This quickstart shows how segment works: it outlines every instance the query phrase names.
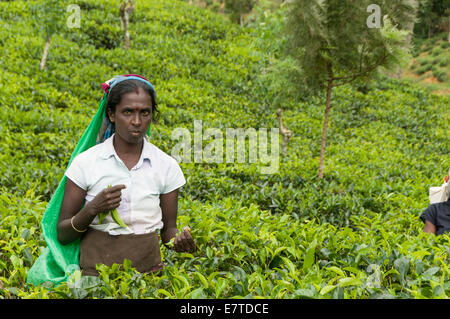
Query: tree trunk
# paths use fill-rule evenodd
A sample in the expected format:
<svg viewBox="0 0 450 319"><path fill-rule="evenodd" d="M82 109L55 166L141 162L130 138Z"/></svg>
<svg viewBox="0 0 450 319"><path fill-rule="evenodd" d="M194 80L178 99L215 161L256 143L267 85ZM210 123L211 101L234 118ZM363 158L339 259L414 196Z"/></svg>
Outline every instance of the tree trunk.
<svg viewBox="0 0 450 319"><path fill-rule="evenodd" d="M333 79L331 78L328 82L327 90L326 103L324 118L323 130L321 144L320 158L319 169L319 179L323 179L323 169L324 165L325 153L327 134L328 127L329 115L331 100L331 96L333 85Z"/></svg>
<svg viewBox="0 0 450 319"><path fill-rule="evenodd" d="M285 157L286 157L288 144L292 135L292 133L288 128L283 125L282 120L282 110L280 109L277 110L277 115L279 127L279 130L282 136L282 156Z"/></svg>
<svg viewBox="0 0 450 319"><path fill-rule="evenodd" d="M124 31L124 47L125 49L129 49L130 45L129 32L129 17L130 13L134 10L134 2L135 1L131 0L129 4L128 1L124 2L120 7L120 13L123 31Z"/></svg>
<svg viewBox="0 0 450 319"><path fill-rule="evenodd" d="M411 46L412 39L414 27L414 22L411 22L406 25L406 28L409 32L406 38L408 48L412 47ZM398 68L397 66L397 72L396 72L398 80L402 78L403 69L399 66Z"/></svg>
<svg viewBox="0 0 450 319"><path fill-rule="evenodd" d="M49 36L45 44L44 50L41 61L40 66L40 70L43 70L45 67L46 62L50 46L51 40L51 36Z"/></svg>

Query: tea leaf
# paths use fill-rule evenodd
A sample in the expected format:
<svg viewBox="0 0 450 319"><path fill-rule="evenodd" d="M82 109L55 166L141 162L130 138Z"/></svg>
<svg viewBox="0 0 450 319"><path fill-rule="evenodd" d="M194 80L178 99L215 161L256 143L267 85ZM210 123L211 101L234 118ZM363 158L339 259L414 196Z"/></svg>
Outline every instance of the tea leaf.
<svg viewBox="0 0 450 319"><path fill-rule="evenodd" d="M324 286L320 291L320 295L325 295L327 294L336 288L336 286L334 285L326 285L328 286Z"/></svg>
<svg viewBox="0 0 450 319"><path fill-rule="evenodd" d="M339 279L339 285L340 287L353 286L358 286L362 284L361 280L357 278L353 277L347 277Z"/></svg>
<svg viewBox="0 0 450 319"><path fill-rule="evenodd" d="M315 249L315 247L311 247L310 249L309 247L305 254L305 257L303 265L303 270L305 271L309 270L314 263Z"/></svg>

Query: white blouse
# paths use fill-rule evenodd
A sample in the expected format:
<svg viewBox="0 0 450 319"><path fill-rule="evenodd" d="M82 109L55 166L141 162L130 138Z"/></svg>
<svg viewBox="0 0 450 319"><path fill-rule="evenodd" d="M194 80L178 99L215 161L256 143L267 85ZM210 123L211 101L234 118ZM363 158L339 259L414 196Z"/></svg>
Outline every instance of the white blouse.
<svg viewBox="0 0 450 319"><path fill-rule="evenodd" d="M122 197L120 205L117 209L121 218L128 227L124 228L115 223L110 215L103 220L102 224L98 224L98 216L91 222L90 227L107 232L111 235L130 234L144 234L163 228L162 215L159 196L170 192L183 186L186 182L182 171L176 160L149 142L144 137L144 143L140 158L136 165L130 171L118 156L113 145L113 135L102 143L96 145L75 157L65 174L74 183L87 192L85 199L86 203L90 201L101 191L111 185L123 184L127 186L122 191Z"/></svg>

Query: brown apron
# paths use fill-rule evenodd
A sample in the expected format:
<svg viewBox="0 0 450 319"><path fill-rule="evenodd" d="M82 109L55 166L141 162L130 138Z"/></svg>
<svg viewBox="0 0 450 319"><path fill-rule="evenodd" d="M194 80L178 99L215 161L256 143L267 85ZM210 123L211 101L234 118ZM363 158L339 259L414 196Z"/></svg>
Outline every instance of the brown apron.
<svg viewBox="0 0 450 319"><path fill-rule="evenodd" d="M88 229L81 239L80 248L80 266L83 275L90 276L98 276L99 274L96 268L96 264L104 264L111 267L114 263L123 264L124 259L129 259L136 270L143 273L157 271L163 268L159 244L159 238L156 232L146 234L114 235L88 227Z"/></svg>

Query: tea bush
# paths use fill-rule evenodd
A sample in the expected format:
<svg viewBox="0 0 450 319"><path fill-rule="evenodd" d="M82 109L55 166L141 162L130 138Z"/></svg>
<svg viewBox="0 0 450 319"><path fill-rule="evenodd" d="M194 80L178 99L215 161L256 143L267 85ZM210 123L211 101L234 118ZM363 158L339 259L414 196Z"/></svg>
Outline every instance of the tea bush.
<svg viewBox="0 0 450 319"><path fill-rule="evenodd" d="M419 39L414 40L415 43L414 54L417 58L415 62L411 66L411 68L416 74L421 75L431 70L431 74L436 77L439 82L447 83L449 75L448 66L450 57L448 40L447 39L447 34L441 33L427 40Z"/></svg>
<svg viewBox="0 0 450 319"><path fill-rule="evenodd" d="M203 120L203 128L277 128L275 93L270 77L263 76L271 64L270 54L262 48L259 30L239 27L220 15L177 1L138 1L130 22L131 49L123 50L118 13L119 1L79 0L82 17L80 29L63 29L54 36L45 71L40 71L39 66L44 40L36 30L30 7L44 1L22 1L0 2L0 47L1 51L0 102L0 298L383 298L448 298L450 291L449 267L450 237L425 234L419 216L428 204L428 187L440 184L449 167L449 97L435 95L417 86L381 76L363 88L349 85L335 89L331 114L324 180L316 180L325 96L294 98L290 95L283 98L283 122L293 133L286 157L280 157L279 169L275 174L261 175L259 164L216 163L180 163L187 180L180 194L178 226L190 225L199 249L192 253L176 253L161 246L163 258L167 266L159 276L137 273L128 262L110 267L99 266L100 277L82 277L76 271L67 283L56 286L45 284L36 287L26 284L26 273L46 245L39 225L46 206L63 175L72 151L96 110L101 94L101 83L117 74L136 73L146 75L156 87L161 118L151 129L151 141L169 154L176 143L170 136L174 128L185 127L193 134L193 120ZM278 40L276 33L266 33L265 41Z"/></svg>

